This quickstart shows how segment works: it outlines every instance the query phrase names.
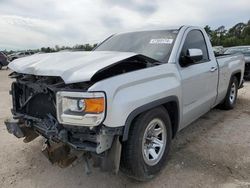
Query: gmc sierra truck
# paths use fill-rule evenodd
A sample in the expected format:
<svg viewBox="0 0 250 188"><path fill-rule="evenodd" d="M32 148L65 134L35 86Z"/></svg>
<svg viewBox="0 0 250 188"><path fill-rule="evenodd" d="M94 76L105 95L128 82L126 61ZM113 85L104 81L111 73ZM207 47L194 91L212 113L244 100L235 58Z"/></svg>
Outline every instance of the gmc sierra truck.
<svg viewBox="0 0 250 188"><path fill-rule="evenodd" d="M42 151L52 162L66 167L77 157L82 157L86 163L87 173L91 168L91 164L98 166L103 170L117 173L120 170L132 178L143 181L153 178L165 165L172 140L180 130L216 106L226 110L233 109L236 103L237 92L243 82L244 70L244 58L241 54L227 55L216 58L206 32L202 28L189 26L122 33L113 35L107 39L90 52L63 52L47 54L38 54L13 61L8 65L13 71L9 76L15 80L12 84L10 93L13 99L12 118L6 120L5 123L8 131L19 138L24 138L24 142L30 142L40 135L45 138L45 146Z"/></svg>

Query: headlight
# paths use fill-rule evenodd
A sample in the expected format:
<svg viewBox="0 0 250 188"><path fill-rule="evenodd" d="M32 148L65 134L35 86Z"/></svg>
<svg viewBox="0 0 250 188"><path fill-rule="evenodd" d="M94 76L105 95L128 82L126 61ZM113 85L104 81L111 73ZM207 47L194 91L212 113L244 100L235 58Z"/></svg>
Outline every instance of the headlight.
<svg viewBox="0 0 250 188"><path fill-rule="evenodd" d="M64 91L62 92L57 92L56 98L57 100L57 117L58 121L62 124L74 125L79 126L96 126L100 124L104 119L105 115L105 94L102 92L93 92L89 93L77 92L68 92Z"/></svg>

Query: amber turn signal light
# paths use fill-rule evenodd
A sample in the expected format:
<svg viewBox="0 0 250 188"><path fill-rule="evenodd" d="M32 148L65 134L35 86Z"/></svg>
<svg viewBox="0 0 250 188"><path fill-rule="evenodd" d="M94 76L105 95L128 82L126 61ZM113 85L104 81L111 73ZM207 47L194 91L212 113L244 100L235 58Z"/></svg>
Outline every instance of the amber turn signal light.
<svg viewBox="0 0 250 188"><path fill-rule="evenodd" d="M87 113L100 113L104 112L105 104L104 98L86 98L88 99L84 99L85 103L86 107L85 105L85 110L83 110Z"/></svg>

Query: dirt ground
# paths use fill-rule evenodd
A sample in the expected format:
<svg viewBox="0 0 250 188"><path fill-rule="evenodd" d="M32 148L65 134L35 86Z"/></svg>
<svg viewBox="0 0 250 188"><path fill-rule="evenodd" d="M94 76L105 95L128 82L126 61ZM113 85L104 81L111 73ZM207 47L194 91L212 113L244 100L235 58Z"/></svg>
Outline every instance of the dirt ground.
<svg viewBox="0 0 250 188"><path fill-rule="evenodd" d="M136 182L128 178L122 174L114 175L100 172L99 169L93 169L93 173L89 176L84 173L84 164L82 160L67 168L63 169L59 167L51 165L49 161L42 155L41 150L42 139L39 138L32 142L27 144L23 143L21 139L17 139L12 135L8 134L3 121L10 115L11 101L8 93L11 81L7 76L10 72L3 69L0 73L0 155L0 188L11 187L29 188L38 187L58 187L62 188L71 187L120 187L203 187L250 187L250 83L245 83L245 87L239 91L237 107L231 111L223 111L215 109L208 113L192 124L180 132L173 142L169 162L163 170L156 178L149 182L143 183Z"/></svg>

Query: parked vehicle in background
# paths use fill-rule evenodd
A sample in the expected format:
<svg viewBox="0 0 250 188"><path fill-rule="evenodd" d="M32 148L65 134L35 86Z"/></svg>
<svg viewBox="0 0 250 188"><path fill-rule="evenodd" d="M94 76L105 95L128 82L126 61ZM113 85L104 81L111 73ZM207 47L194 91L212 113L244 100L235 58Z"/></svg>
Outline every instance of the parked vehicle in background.
<svg viewBox="0 0 250 188"><path fill-rule="evenodd" d="M34 54L35 53L31 51L27 51L25 52L17 52L9 55L8 57L10 61L12 61L19 58L29 56Z"/></svg>
<svg viewBox="0 0 250 188"><path fill-rule="evenodd" d="M242 53L244 55L245 61L245 68L244 77L247 81L248 80L250 79L250 45L248 46L240 46L228 48L224 53L225 54L231 54Z"/></svg>
<svg viewBox="0 0 250 188"><path fill-rule="evenodd" d="M224 47L222 46L213 46L213 50L215 54L223 54L224 50Z"/></svg>
<svg viewBox="0 0 250 188"><path fill-rule="evenodd" d="M40 135L46 138L47 148L43 151L53 163L66 164L72 161L76 150L81 151L88 168L88 161L91 157L103 170L116 172L120 169L129 176L142 181L151 179L163 168L166 163L172 140L179 131L214 107L219 105L223 109L233 109L236 104L237 92L243 81L244 67L244 60L243 55L239 54L215 57L210 41L204 29L199 27L183 26L175 28L132 32L117 34L107 39L91 52L61 52L46 54L39 54L12 62L9 66L14 72L9 76L16 80L12 83L11 92L13 103L12 113L13 117L5 122L8 131L19 138L25 137L24 142L30 142Z"/></svg>
<svg viewBox="0 0 250 188"><path fill-rule="evenodd" d="M9 63L9 61L6 55L2 52L0 52L0 71L5 65L6 67Z"/></svg>

